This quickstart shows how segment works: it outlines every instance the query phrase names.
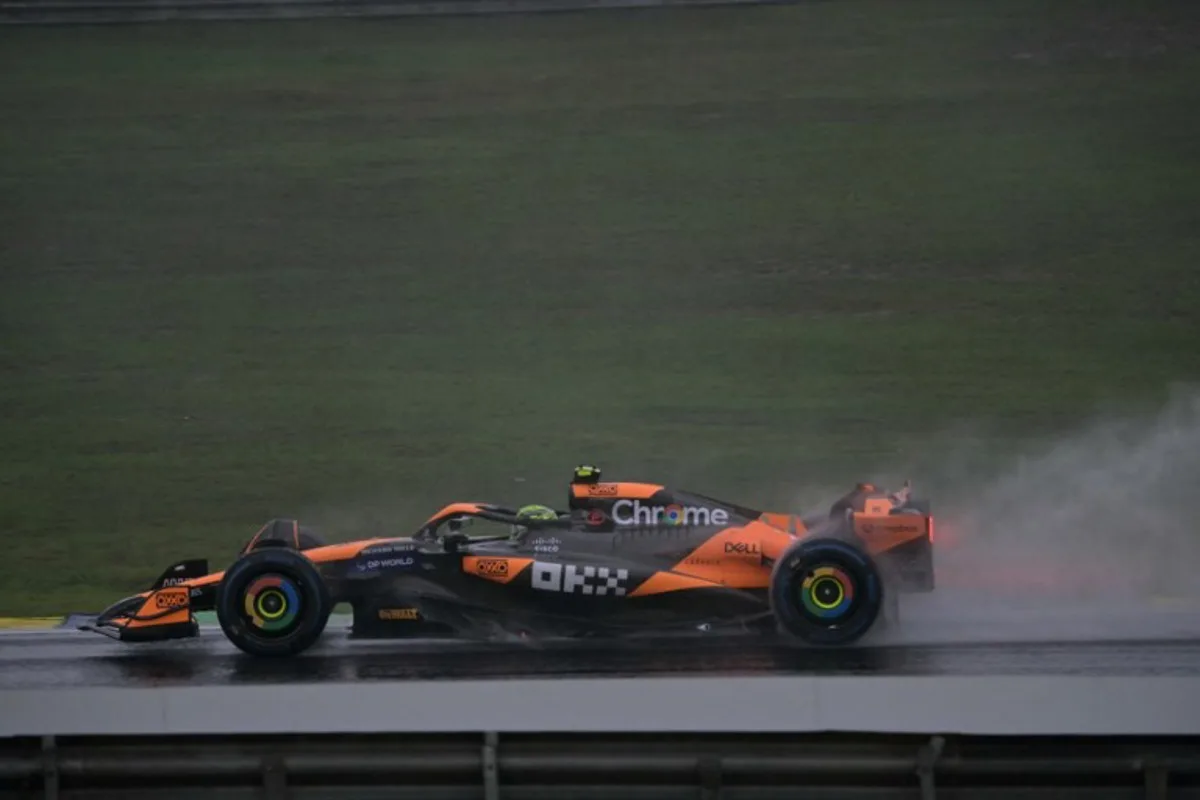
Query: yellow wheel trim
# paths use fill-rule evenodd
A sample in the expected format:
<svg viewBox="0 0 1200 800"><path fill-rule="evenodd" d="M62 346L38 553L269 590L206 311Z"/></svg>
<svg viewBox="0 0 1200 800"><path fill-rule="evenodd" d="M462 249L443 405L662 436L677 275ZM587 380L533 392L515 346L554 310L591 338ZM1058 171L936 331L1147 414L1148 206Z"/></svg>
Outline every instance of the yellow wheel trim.
<svg viewBox="0 0 1200 800"><path fill-rule="evenodd" d="M834 578L826 576L822 576L815 581L810 588L810 595L814 604L820 608L826 610L835 608L843 601L845 594L841 582ZM832 582L837 588L837 595L833 601L825 603L821 602L816 592L823 584Z"/></svg>
<svg viewBox="0 0 1200 800"><path fill-rule="evenodd" d="M276 619L284 615L287 610L287 601L283 594L279 590L271 588L265 591L258 597L256 604L256 610L259 615L266 619ZM278 611L271 613L267 611L264 605L264 600L272 596L278 597L282 602Z"/></svg>

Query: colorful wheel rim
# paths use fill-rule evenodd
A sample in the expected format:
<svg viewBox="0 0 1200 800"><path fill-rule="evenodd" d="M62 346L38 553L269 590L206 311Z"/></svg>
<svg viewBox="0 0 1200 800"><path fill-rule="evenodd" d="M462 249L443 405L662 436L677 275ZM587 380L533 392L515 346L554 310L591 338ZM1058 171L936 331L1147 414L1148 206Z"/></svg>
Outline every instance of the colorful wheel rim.
<svg viewBox="0 0 1200 800"><path fill-rule="evenodd" d="M855 593L855 583L848 573L835 566L821 566L811 571L806 577L801 586L801 596L805 610L814 617L824 620L833 620L846 614L853 604Z"/></svg>
<svg viewBox="0 0 1200 800"><path fill-rule="evenodd" d="M244 610L252 625L265 632L275 633L285 630L296 621L301 606L299 591L290 579L279 575L271 574L258 577L246 588L244 595Z"/></svg>

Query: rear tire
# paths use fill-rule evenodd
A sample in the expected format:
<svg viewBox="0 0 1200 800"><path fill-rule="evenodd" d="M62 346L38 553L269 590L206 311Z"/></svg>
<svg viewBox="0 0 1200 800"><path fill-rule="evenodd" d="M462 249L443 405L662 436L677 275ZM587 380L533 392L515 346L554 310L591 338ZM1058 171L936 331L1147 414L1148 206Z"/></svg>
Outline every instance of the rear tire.
<svg viewBox="0 0 1200 800"><path fill-rule="evenodd" d="M318 571L309 559L295 550L280 548L268 548L252 552L238 560L225 574L217 588L216 607L219 622L225 635L236 647L249 654L262 657L285 657L300 653L316 642L324 630L332 609L330 595Z"/></svg>
<svg viewBox="0 0 1200 800"><path fill-rule="evenodd" d="M884 586L878 568L867 554L850 543L836 539L822 538L799 541L787 549L779 559L773 571L770 588L771 607L777 621L787 633L809 644L829 646L847 645L858 640L870 630L880 615L883 603Z"/></svg>

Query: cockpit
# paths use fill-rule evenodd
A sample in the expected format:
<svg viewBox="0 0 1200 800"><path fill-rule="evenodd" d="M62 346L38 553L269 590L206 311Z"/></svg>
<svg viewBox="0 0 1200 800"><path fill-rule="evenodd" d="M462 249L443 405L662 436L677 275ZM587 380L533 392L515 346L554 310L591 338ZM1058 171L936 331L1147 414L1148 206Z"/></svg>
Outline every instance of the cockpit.
<svg viewBox="0 0 1200 800"><path fill-rule="evenodd" d="M500 542L507 540L518 545L533 532L565 528L571 525L571 515L540 504L529 504L516 509L488 504L463 503L447 506L427 522L414 536L416 540L438 544L446 550L457 550L466 543Z"/></svg>

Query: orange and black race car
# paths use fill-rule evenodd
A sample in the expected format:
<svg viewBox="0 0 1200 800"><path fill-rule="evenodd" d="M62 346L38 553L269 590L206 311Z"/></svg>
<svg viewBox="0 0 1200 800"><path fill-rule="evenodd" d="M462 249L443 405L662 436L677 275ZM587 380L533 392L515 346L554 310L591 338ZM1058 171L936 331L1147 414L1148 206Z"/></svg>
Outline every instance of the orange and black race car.
<svg viewBox="0 0 1200 800"><path fill-rule="evenodd" d="M410 536L328 544L293 520L274 520L261 528L225 572L210 573L206 560L186 560L170 567L147 591L114 603L85 628L130 642L192 637L200 632L193 612L215 609L224 635L241 650L260 657L298 654L319 640L335 605L348 602L353 610L352 635L365 637L446 636L463 638L616 636L670 630L738 630L819 645L852 644L895 610L897 593L933 591L933 519L927 503L911 500L908 485L893 495L863 483L824 512L811 517L765 512L652 483L602 481L599 468L581 465L574 473L566 512L538 506L515 509L480 503L453 503L441 509ZM462 529L482 523L500 527L494 535L470 536Z"/></svg>

